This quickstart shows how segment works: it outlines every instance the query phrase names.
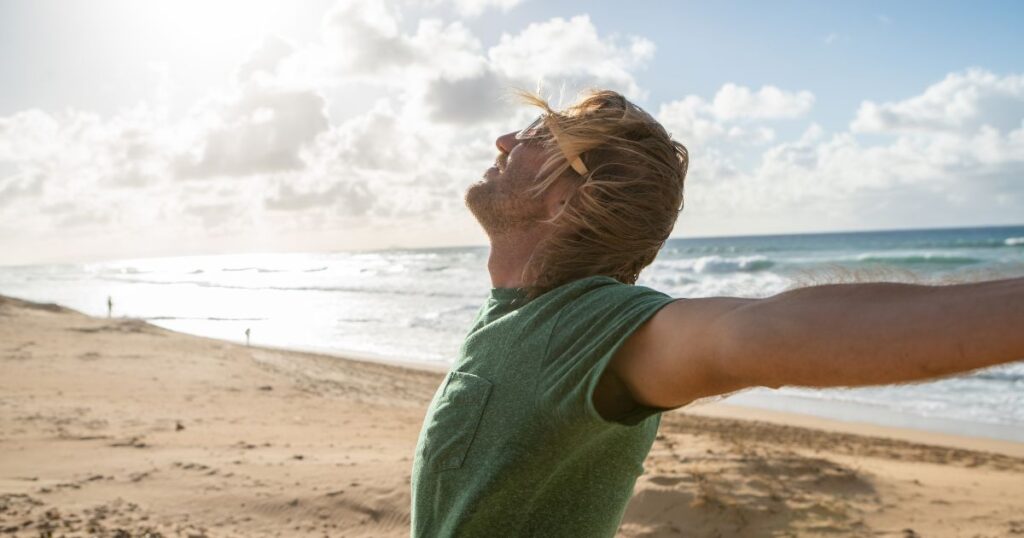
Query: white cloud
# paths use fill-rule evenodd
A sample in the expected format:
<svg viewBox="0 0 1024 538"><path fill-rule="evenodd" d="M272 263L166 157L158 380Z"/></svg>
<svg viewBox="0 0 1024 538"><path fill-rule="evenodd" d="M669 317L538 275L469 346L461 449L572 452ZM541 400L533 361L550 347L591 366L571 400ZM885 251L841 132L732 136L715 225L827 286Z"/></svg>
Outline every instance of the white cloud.
<svg viewBox="0 0 1024 538"><path fill-rule="evenodd" d="M364 215L376 204L376 195L370 188L367 180L364 175L348 167L340 160L315 161L305 170L299 173L291 173L279 174L270 178L262 195L262 205L266 210L296 213L317 214L336 220Z"/></svg>
<svg viewBox="0 0 1024 538"><path fill-rule="evenodd" d="M141 104L122 111L106 120L94 114L71 110L52 115L38 110L24 111L0 120L0 207L0 228L9 227L25 231L38 230L93 229L98 225L115 222L123 215L137 210L130 207L124 208L122 198L144 197L146 190L165 181L167 176L167 155L159 149L162 143L157 128L165 123L162 112ZM125 192L122 197L107 196L113 192Z"/></svg>
<svg viewBox="0 0 1024 538"><path fill-rule="evenodd" d="M272 35L265 37L259 46L252 50L247 58L242 62L237 71L238 78L243 81L256 76L274 76L282 63L293 55L295 51L295 46L279 36Z"/></svg>
<svg viewBox="0 0 1024 538"><path fill-rule="evenodd" d="M614 87L635 96L644 94L634 74L654 55L654 44L640 37L602 35L586 16L538 22L506 35L489 51L465 24L430 18L409 22L394 3L339 1L324 18L320 38L300 45L273 35L261 40L239 63L233 77L182 112L169 114L173 74L166 70L156 100L103 117L80 110L57 114L28 110L0 120L0 230L18 229L44 238L59 228L63 237L83 250L92 239L128 230L140 237L175 237L174 245L200 244L210 236L262 237L287 232L367 229L384 226L396 229L414 222L419 230L435 225L450 229L461 220L471 222L461 199L466 186L481 176L495 156L493 139L530 112L513 107L507 98L512 87L532 87L540 77L553 85ZM455 2L452 7L465 13L510 9L516 2Z"/></svg>
<svg viewBox="0 0 1024 538"><path fill-rule="evenodd" d="M804 116L813 106L815 99L813 94L808 91L790 92L768 85L755 92L748 88L731 83L727 83L717 92L711 105L711 111L719 119L765 119L792 118Z"/></svg>
<svg viewBox="0 0 1024 538"><path fill-rule="evenodd" d="M969 199L976 206L991 205L995 184L1005 193L1009 184L1016 183L1019 192L1021 174L1024 170L1024 131L1019 130L1005 137L990 129L971 135L942 134L934 137L902 137L887 145L867 145L850 133L837 133L827 138L815 127L797 142L781 144L766 151L759 167L750 173L748 184L759 186L753 191L766 199L785 199L797 210L801 205L811 207L820 201L837 205L854 194L873 193L880 200L890 191L919 194L949 205ZM850 206L848 210L851 220L856 210L867 208Z"/></svg>
<svg viewBox="0 0 1024 538"><path fill-rule="evenodd" d="M758 145L772 142L775 138L775 131L763 123L770 120L791 119L804 116L812 108L815 98L810 91L789 92L770 85L756 91L731 83L726 83L716 93L710 102L697 95L690 95L661 105L657 117L673 135L698 149L714 141L726 141L738 144Z"/></svg>
<svg viewBox="0 0 1024 538"><path fill-rule="evenodd" d="M530 111L513 106L506 97L513 86L532 88L540 78L551 88L611 87L635 98L646 95L637 75L654 56L655 45L643 37L600 33L587 16L541 21L504 35L488 50L465 24L432 19L407 22L391 3L345 1L338 3L325 18L321 39L298 45L278 37L267 37L239 62L235 75L187 110L171 116L165 94L105 116L83 111L23 111L0 119L0 235L24 231L70 243L130 230L140 237L194 237L197 245L213 231L223 237L335 231L412 227L421 233L464 219L475 230L463 206L462 193L494 159L493 137L514 127ZM686 217L718 222L805 222L821 227L823 215L837 220L834 226L861 227L864 214L881 221L904 208L967 212L993 206L1024 212L1024 137L1021 75L998 76L978 69L952 74L909 99L879 104L865 100L848 131L830 132L808 120L817 103L811 91L725 83L711 96L690 95L653 105L659 119L691 152ZM503 9L490 2L471 9Z"/></svg>
<svg viewBox="0 0 1024 538"><path fill-rule="evenodd" d="M941 81L928 87L922 94L901 101L878 104L872 101L863 101L850 127L854 132L881 133L950 131L974 130L986 124L1004 132L1020 127L1024 111L1024 75L1000 76L982 69L971 69L964 72L950 73Z"/></svg>
<svg viewBox="0 0 1024 538"><path fill-rule="evenodd" d="M522 0L413 0L413 2L428 6L451 5L460 17L469 18L474 18L479 16L491 9L495 9L501 12L507 12L522 3Z"/></svg>
<svg viewBox="0 0 1024 538"><path fill-rule="evenodd" d="M415 163L422 152L422 133L414 130L406 130L399 112L395 111L388 100L380 100L365 113L331 130L329 134L318 141L317 151L323 155L333 155L334 159L339 160L354 168L384 171L399 171L407 169Z"/></svg>
<svg viewBox="0 0 1024 538"><path fill-rule="evenodd" d="M641 97L645 94L635 79L634 70L641 68L654 56L655 44L644 37L632 36L623 41L615 36L602 38L588 16L580 15L568 20L558 17L542 23L533 23L517 35L503 34L498 44L488 50L488 56L496 71L510 80L520 80L532 85L541 79L558 84L564 82L576 88L586 85L596 85L619 90L632 97Z"/></svg>
<svg viewBox="0 0 1024 538"><path fill-rule="evenodd" d="M335 3L334 7L329 11L323 22L326 45L346 67L356 72L378 72L396 65L403 65L413 60L413 52L401 37L398 24L399 15L396 9L388 2L366 2L355 0L343 0Z"/></svg>
<svg viewBox="0 0 1024 538"><path fill-rule="evenodd" d="M415 34L404 34L400 28L400 13L388 3L346 0L337 3L325 18L324 29L326 56L340 67L339 75L346 77L360 76L375 82L393 86L407 85L439 76L452 77L466 77L483 70L485 59L480 55L481 43L461 22L446 23L437 19L419 20Z"/></svg>
<svg viewBox="0 0 1024 538"><path fill-rule="evenodd" d="M32 170L24 169L14 173L0 178L0 208L16 201L21 198L32 197L37 196L41 194L45 176L42 174Z"/></svg>
<svg viewBox="0 0 1024 538"><path fill-rule="evenodd" d="M507 99L508 82L489 70L474 77L455 79L440 79L430 82L424 98L431 110L431 118L440 121L468 125L506 117L512 112Z"/></svg>
<svg viewBox="0 0 1024 538"><path fill-rule="evenodd" d="M688 188L690 218L716 223L723 228L741 222L748 226L760 221L763 230L791 228L800 222L809 227L860 228L868 221L874 226L906 226L906 214L917 215L919 226L971 222L997 208L1000 214L1024 214L1024 110L1019 103L1019 75L999 77L975 69L964 73L952 73L917 96L894 103L861 107L849 131L829 133L813 122L794 140L780 140L761 151L759 159L752 160L753 138L746 138L747 145L737 143L735 127L746 126L748 135L770 118L805 115L814 98L799 98L800 93L770 92L765 95L790 95L786 100L746 98L762 92L720 91L715 96L741 95L740 106L729 107L735 113L716 113L713 103L693 95L662 105L658 118L691 149L692 162ZM893 134L889 140L860 136L864 132Z"/></svg>
<svg viewBox="0 0 1024 538"><path fill-rule="evenodd" d="M460 22L446 24L436 19L427 19L419 22L416 34L409 37L408 41L413 50L417 51L417 58L420 78L442 77L447 78L462 78L476 75L486 68L486 60L482 54L482 46L479 40Z"/></svg>
<svg viewBox="0 0 1024 538"><path fill-rule="evenodd" d="M55 150L52 146L52 142L58 136L60 125L57 120L50 115L38 109L29 109L5 118L0 118L0 161L15 161L35 159L47 156L51 152Z"/></svg>
<svg viewBox="0 0 1024 538"><path fill-rule="evenodd" d="M745 210L750 206L765 208L771 205L771 200L751 196L762 187L751 168L756 162L755 148L763 147L776 141L777 137L773 124L782 120L791 120L808 112L815 99L809 91L789 92L768 85L756 91L728 82L720 88L711 100L693 94L662 104L656 116L674 138L682 142L689 150L690 158L688 197L687 206L691 208L690 213L700 215L705 212L731 213Z"/></svg>
<svg viewBox="0 0 1024 538"><path fill-rule="evenodd" d="M239 87L233 94L209 104L197 113L196 121L202 125L196 137L191 140L189 152L176 160L176 171L183 177L236 176L300 168L299 151L329 126L324 97L314 90L282 88L270 83L250 80Z"/></svg>
<svg viewBox="0 0 1024 538"><path fill-rule="evenodd" d="M522 0L452 0L459 14L466 17L475 17L480 15L489 8L496 8L505 13L522 2Z"/></svg>

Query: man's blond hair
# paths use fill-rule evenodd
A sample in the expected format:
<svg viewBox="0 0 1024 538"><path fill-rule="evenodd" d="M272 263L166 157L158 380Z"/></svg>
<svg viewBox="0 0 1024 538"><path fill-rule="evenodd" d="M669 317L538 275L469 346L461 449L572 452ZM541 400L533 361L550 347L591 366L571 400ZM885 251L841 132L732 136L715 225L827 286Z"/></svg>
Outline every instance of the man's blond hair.
<svg viewBox="0 0 1024 538"><path fill-rule="evenodd" d="M559 212L545 222L556 226L555 231L539 245L524 270L523 278L529 301L562 284L588 276L606 275L626 284L635 284L641 270L652 263L671 232L683 205L684 183L688 165L688 150L667 132L655 119L617 92L606 90L591 90L563 111L554 111L547 101L535 93L518 92L524 101L541 109L556 126L557 142L550 134L540 138L547 157L529 194L540 196L560 178L568 178L575 184ZM580 156L586 169L582 176L572 169L567 156Z"/></svg>

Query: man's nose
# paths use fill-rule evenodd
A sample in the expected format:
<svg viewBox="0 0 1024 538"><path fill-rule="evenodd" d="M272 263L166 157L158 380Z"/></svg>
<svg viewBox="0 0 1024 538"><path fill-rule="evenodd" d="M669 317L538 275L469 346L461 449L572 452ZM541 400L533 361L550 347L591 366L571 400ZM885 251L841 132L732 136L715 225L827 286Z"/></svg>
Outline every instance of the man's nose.
<svg viewBox="0 0 1024 538"><path fill-rule="evenodd" d="M516 132L510 132L500 136L496 139L495 144L498 150L503 153L510 153L511 151L520 141L515 138Z"/></svg>

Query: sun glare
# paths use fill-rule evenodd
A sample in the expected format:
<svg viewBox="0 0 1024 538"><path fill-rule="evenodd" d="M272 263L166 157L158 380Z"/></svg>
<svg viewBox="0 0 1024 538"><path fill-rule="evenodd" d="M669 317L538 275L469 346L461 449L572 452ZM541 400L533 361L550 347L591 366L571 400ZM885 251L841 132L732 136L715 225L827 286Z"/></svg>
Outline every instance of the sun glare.
<svg viewBox="0 0 1024 538"><path fill-rule="evenodd" d="M265 35L278 32L295 16L297 10L288 3L272 0L220 0L213 2L198 0L150 0L141 2L129 1L112 2L107 7L116 27L120 27L135 38L129 43L140 43L151 48L167 50L177 55L185 55L201 59L205 55L249 48Z"/></svg>

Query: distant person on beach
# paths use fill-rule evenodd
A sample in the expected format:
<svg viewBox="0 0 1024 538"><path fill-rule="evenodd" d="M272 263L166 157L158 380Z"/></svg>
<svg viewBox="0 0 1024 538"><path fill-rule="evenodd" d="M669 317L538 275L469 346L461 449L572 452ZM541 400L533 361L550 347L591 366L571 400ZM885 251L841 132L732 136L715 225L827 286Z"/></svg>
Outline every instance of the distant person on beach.
<svg viewBox="0 0 1024 538"><path fill-rule="evenodd" d="M108 318L112 318L112 298L109 294L107 299L108 313Z"/></svg>
<svg viewBox="0 0 1024 538"><path fill-rule="evenodd" d="M412 476L412 536L614 536L656 434L662 412L758 386L844 387L898 383L939 377L1024 358L1024 278L941 286L872 282L806 286L761 299L731 297L677 298L635 283L641 270L652 262L672 230L682 206L689 153L649 115L614 91L593 91L560 112L535 94L522 95L542 113L525 129L497 137L497 161L466 191L465 202L491 240L488 268L493 286L427 411L417 445Z"/></svg>

